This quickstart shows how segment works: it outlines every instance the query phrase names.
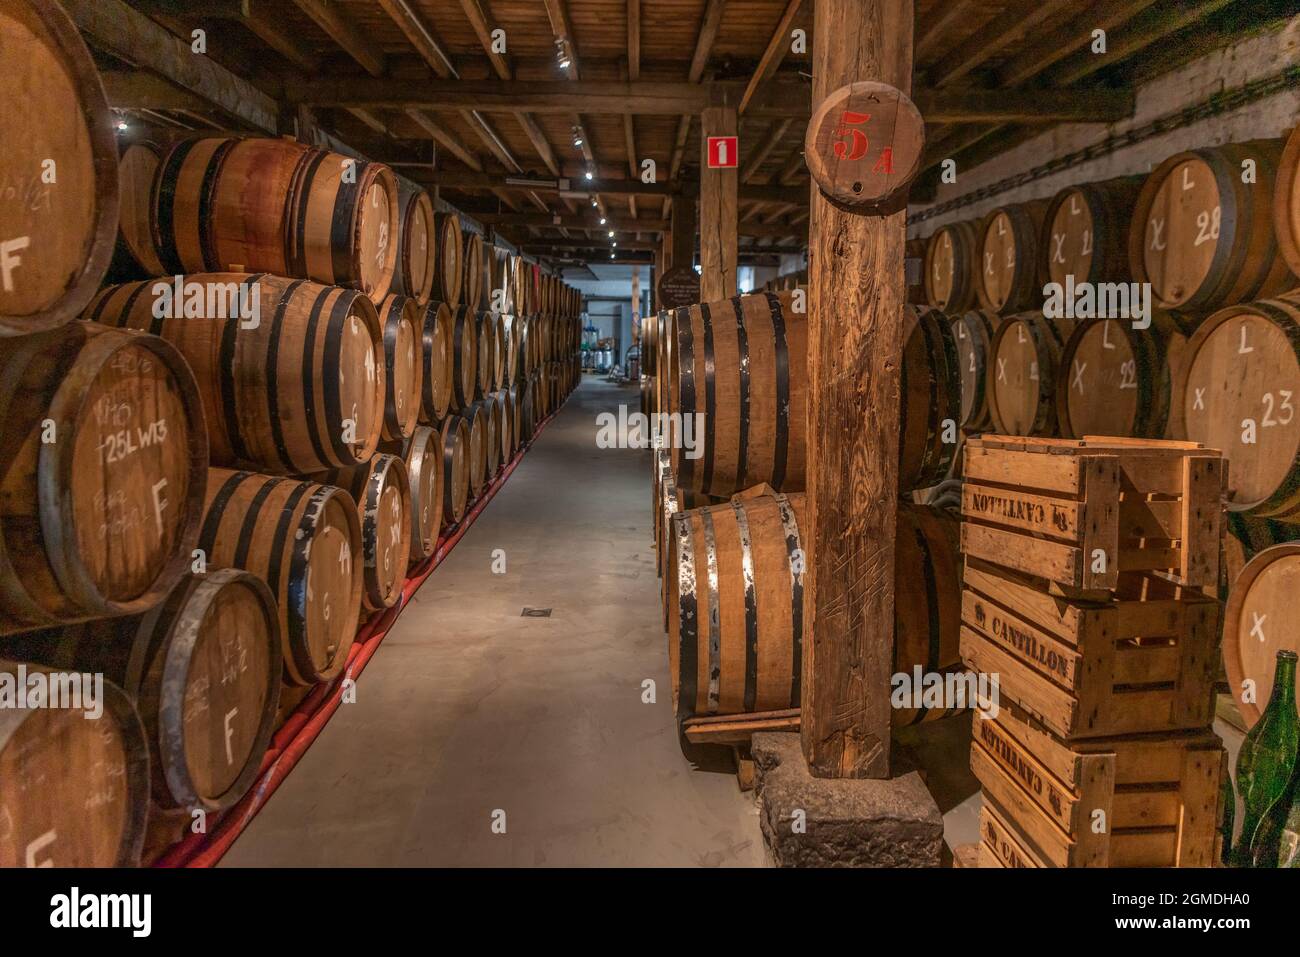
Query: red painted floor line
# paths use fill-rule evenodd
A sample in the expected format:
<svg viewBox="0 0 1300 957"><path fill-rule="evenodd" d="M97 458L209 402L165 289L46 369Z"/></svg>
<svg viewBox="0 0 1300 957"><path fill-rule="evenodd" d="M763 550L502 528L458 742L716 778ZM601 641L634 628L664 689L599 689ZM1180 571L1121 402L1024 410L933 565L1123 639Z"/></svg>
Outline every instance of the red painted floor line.
<svg viewBox="0 0 1300 957"><path fill-rule="evenodd" d="M564 402L535 428L533 437L517 452L460 522L441 537L433 555L410 572L397 604L367 621L359 630L342 673L332 681L315 687L274 735L254 784L240 801L221 815L208 833L189 835L170 848L153 863L154 868L211 867L217 864L306 753L342 702L346 680L357 680L414 594L457 544L499 490L552 419L563 408Z"/></svg>

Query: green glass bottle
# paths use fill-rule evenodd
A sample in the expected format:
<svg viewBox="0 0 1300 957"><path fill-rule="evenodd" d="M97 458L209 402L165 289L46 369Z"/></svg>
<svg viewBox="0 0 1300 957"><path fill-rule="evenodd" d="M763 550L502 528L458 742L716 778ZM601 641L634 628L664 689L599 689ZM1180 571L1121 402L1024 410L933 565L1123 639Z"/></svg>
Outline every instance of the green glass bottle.
<svg viewBox="0 0 1300 957"><path fill-rule="evenodd" d="M1293 798L1288 814L1284 822L1278 844L1277 867L1286 868L1300 868L1300 801ZM1297 798L1300 798L1300 786L1293 789ZM1297 778L1293 774L1293 782Z"/></svg>
<svg viewBox="0 0 1300 957"><path fill-rule="evenodd" d="M1251 867L1256 831L1270 809L1287 791L1297 760L1297 751L1300 746L1300 725L1295 704L1296 652L1281 650L1278 654L1270 700L1260 719L1243 740L1237 763L1237 785L1242 801L1242 830L1233 853L1233 864L1238 867Z"/></svg>

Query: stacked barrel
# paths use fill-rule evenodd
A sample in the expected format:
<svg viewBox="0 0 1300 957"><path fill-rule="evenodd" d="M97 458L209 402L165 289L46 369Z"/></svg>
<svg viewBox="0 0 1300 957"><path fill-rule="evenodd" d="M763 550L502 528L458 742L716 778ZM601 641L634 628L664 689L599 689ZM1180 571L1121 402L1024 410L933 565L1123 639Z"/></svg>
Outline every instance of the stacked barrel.
<svg viewBox="0 0 1300 957"><path fill-rule="evenodd" d="M645 341L650 386L646 394L654 442L652 496L674 708L684 753L700 766L713 767L723 755L711 735L723 720L734 731L798 713L803 639L804 522L807 481L807 314L801 290L754 294L662 312L650 322ZM949 509L906 503L899 508L895 651L897 670L942 672L958 665L959 569L956 515ZM947 473L956 449L956 418L961 401L955 336L945 316L929 307L906 307L899 462L901 492L932 486ZM941 714L908 708L896 712L899 726Z"/></svg>
<svg viewBox="0 0 1300 957"><path fill-rule="evenodd" d="M257 776L284 703L343 675L360 619L400 603L410 566L433 556L445 527L459 521L525 441L521 410L552 410L570 385L579 300L571 289L538 274L522 320L511 321L508 278L516 263L387 167L287 140L212 133L183 139L134 127L119 142L92 56L59 4L36 0L9 6L0 20L0 48L24 50L0 64L6 88L26 90L0 122L7 145L0 174L16 201L0 207L4 281L0 286L0 499L0 678L7 686L63 689L52 707L0 711L0 866L134 865L203 818L238 803Z"/></svg>

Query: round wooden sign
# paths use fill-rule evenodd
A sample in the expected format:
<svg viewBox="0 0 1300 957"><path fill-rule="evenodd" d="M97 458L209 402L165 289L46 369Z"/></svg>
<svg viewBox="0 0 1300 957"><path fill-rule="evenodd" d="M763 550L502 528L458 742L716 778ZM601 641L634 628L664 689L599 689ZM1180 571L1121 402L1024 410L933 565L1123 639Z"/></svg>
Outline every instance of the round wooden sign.
<svg viewBox="0 0 1300 957"><path fill-rule="evenodd" d="M700 277L692 267L674 267L664 272L659 281L658 288L658 301L661 308L672 309L692 305L700 301Z"/></svg>
<svg viewBox="0 0 1300 957"><path fill-rule="evenodd" d="M924 122L915 105L906 94L891 85L876 81L863 81L844 86L827 96L811 118L805 140L805 160L811 174L824 194L835 203L854 209L871 209L885 206L905 191L918 172L925 140Z"/></svg>

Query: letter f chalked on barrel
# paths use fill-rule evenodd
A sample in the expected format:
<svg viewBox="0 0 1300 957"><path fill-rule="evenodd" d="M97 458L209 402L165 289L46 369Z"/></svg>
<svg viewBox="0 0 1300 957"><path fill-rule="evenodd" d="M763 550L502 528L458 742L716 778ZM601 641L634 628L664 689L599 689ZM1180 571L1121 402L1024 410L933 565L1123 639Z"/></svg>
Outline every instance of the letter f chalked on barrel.
<svg viewBox="0 0 1300 957"><path fill-rule="evenodd" d="M826 199L848 212L884 214L895 211L905 205L908 188L918 172L925 140L923 119L911 99L896 87L877 81L861 81L844 86L827 96L811 119L805 139L805 158L807 167Z"/></svg>

